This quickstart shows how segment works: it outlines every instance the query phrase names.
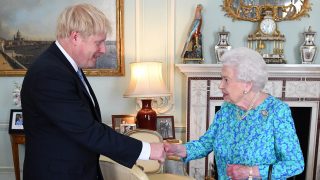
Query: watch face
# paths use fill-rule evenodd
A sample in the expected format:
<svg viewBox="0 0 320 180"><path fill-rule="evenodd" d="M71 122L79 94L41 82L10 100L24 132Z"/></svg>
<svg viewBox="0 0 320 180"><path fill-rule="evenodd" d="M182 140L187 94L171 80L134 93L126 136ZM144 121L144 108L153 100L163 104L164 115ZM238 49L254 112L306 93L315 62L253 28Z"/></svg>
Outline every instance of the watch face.
<svg viewBox="0 0 320 180"><path fill-rule="evenodd" d="M276 28L276 22L275 24L274 20L270 19L265 19L261 21L260 25L260 29L264 34L268 34L269 35L273 33Z"/></svg>

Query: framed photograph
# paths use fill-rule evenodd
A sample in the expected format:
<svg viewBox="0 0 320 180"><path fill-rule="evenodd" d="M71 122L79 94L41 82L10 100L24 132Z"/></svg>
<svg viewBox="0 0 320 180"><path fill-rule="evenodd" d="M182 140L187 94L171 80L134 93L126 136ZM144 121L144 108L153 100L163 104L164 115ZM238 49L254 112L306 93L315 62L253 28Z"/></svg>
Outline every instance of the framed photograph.
<svg viewBox="0 0 320 180"><path fill-rule="evenodd" d="M90 3L102 11L106 15L110 22L111 30L107 36L106 43L107 53L98 59L97 62L96 67L92 69L84 69L84 73L89 76L124 76L124 48L123 25L123 18L124 0L98 0L94 1L88 0L58 0L54 1L46 0L41 1L22 1L18 3L7 3L6 1L0 2L0 13L1 17L0 28L0 76L24 76L27 70L38 56L52 44L55 40L55 31L57 18L64 8L73 4L86 3ZM48 9L56 9L53 11L48 14Z"/></svg>
<svg viewBox="0 0 320 180"><path fill-rule="evenodd" d="M162 135L163 139L175 139L175 135L174 120L174 116L157 116L157 132L158 132Z"/></svg>
<svg viewBox="0 0 320 180"><path fill-rule="evenodd" d="M24 133L23 121L23 117L22 110L20 109L12 109L10 113L9 128L9 134L16 134L14 133L19 134Z"/></svg>
<svg viewBox="0 0 320 180"><path fill-rule="evenodd" d="M123 124L134 124L136 123L136 119L135 115L112 115L112 128L118 132L120 132L120 125Z"/></svg>
<svg viewBox="0 0 320 180"><path fill-rule="evenodd" d="M136 124L120 124L120 133L124 134L128 132L136 129Z"/></svg>

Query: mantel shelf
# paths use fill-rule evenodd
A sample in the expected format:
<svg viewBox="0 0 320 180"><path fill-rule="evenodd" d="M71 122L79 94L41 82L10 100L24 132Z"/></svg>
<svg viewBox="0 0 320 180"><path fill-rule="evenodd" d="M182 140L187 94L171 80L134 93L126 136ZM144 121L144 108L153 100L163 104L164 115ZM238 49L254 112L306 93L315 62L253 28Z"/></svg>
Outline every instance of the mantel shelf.
<svg viewBox="0 0 320 180"><path fill-rule="evenodd" d="M316 78L320 77L320 64L268 64L267 67L269 72L269 76L272 77L312 77ZM184 74L188 77L209 76L215 76L220 75L221 70L222 66L221 64L176 64L175 66Z"/></svg>

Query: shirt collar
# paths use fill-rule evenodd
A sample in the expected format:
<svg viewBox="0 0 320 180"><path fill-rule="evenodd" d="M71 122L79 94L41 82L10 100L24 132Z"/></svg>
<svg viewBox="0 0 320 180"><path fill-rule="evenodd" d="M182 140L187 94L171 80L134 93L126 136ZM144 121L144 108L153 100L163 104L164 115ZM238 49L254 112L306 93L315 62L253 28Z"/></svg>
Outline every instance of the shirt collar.
<svg viewBox="0 0 320 180"><path fill-rule="evenodd" d="M62 52L69 62L73 67L76 72L78 71L78 67L76 63L72 58L64 49L57 40L56 42L55 40L55 43L57 46L61 51Z"/></svg>

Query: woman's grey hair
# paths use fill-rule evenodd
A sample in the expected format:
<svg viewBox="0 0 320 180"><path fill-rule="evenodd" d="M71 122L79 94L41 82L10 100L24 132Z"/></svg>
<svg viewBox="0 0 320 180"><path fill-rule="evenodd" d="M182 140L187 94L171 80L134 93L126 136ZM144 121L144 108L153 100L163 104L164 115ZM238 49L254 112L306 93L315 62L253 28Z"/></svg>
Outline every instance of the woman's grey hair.
<svg viewBox="0 0 320 180"><path fill-rule="evenodd" d="M86 37L100 33L108 34L111 30L110 24L107 18L103 12L99 10L95 7L89 4L83 3L84 4L79 4L68 7L61 13L57 21L56 37L57 39L61 38L65 38L69 36L73 30L74 31L78 32L85 37Z"/></svg>
<svg viewBox="0 0 320 180"><path fill-rule="evenodd" d="M229 51L225 52L221 58L222 64L227 66L231 66L234 68L237 75L238 80L246 82L252 82L253 86L251 90L256 91L262 90L267 82L268 78L268 73L266 68L266 64L262 56L257 52L249 48L243 47L239 47L241 48L236 48Z"/></svg>

